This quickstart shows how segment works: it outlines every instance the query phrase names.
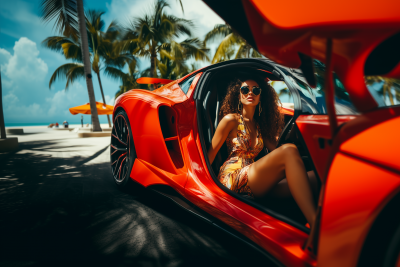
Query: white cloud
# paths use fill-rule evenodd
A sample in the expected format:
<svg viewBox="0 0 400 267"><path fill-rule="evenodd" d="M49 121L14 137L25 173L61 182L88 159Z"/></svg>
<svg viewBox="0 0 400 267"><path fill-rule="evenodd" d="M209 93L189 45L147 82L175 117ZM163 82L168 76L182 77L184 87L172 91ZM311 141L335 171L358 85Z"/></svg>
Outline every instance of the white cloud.
<svg viewBox="0 0 400 267"><path fill-rule="evenodd" d="M39 52L37 48L36 43L23 36L15 44L13 49L14 53L12 54L3 49L0 49L0 57L2 68L2 81L4 90L4 110L7 118L11 115L12 117L21 119L25 117L30 117L41 116L44 114L40 105L35 102L39 98L35 98L36 94L33 90L40 94L40 89L45 88L43 82L48 71L48 68L46 64L39 56Z"/></svg>
<svg viewBox="0 0 400 267"><path fill-rule="evenodd" d="M46 101L50 106L47 112L48 116L66 115L70 115L69 108L80 105L86 104L88 101L88 96L86 88L80 83L76 82L67 90L62 90L58 91L51 97L46 99Z"/></svg>
<svg viewBox="0 0 400 267"><path fill-rule="evenodd" d="M19 100L14 94L10 93L6 95L3 98L3 102L8 104L6 105L9 107L17 106L17 105L19 101Z"/></svg>
<svg viewBox="0 0 400 267"><path fill-rule="evenodd" d="M48 72L48 65L39 57L39 53L36 43L23 36L15 44L13 49L14 53L12 54L5 50L0 48L0 61L2 66L3 80L4 95L3 99L6 121L11 122L19 121L26 122L42 120L59 116L65 116L70 115L68 109L73 106L84 104L81 99L87 97L87 92L83 86L79 83L74 83L68 91L60 90L62 88L57 88L49 90L45 79Z"/></svg>
<svg viewBox="0 0 400 267"><path fill-rule="evenodd" d="M7 50L0 48L0 66L2 66L8 64L8 62L12 56L11 55ZM3 66L2 70L4 68Z"/></svg>
<svg viewBox="0 0 400 267"><path fill-rule="evenodd" d="M6 119L12 116L13 121L20 120L28 122L34 119L42 118L46 115L43 109L39 104L35 103L30 104L26 105L21 104L17 96L10 92L3 97L4 109L4 114L6 115Z"/></svg>
<svg viewBox="0 0 400 267"><path fill-rule="evenodd" d="M217 24L223 24L224 22L220 17L201 0L183 0L184 14L184 18L193 20L196 24L196 29L200 38L204 38L204 35L213 28ZM174 7L171 4L171 8L174 8L173 10L181 10L179 5L176 1L172 1L174 6Z"/></svg>
<svg viewBox="0 0 400 267"><path fill-rule="evenodd" d="M16 82L19 81L25 81L31 84L35 82L41 82L45 77L48 71L47 64L39 57L39 52L37 48L36 43L32 41L25 37L21 37L15 44L14 49L14 54L9 58L8 63L6 67L5 75L10 79Z"/></svg>
<svg viewBox="0 0 400 267"><path fill-rule="evenodd" d="M106 14L106 18L110 18L107 21L109 24L114 18L124 25L134 17L136 17L140 14L143 14L143 12L147 11L148 7L151 6L152 1L142 1L122 0L112 0L110 5L107 3L106 5L109 11Z"/></svg>

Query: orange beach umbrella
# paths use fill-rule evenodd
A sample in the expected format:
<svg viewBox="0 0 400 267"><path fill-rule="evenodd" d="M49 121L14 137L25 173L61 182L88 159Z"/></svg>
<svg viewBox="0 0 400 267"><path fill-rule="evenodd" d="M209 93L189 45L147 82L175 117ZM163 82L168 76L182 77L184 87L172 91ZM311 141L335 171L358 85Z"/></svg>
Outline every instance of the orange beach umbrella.
<svg viewBox="0 0 400 267"><path fill-rule="evenodd" d="M72 115L83 114L91 114L90 105L88 102L87 104L70 108L69 109ZM96 102L96 106L98 113L98 115L103 115L112 114L113 112L114 106L110 105L107 105L100 102Z"/></svg>

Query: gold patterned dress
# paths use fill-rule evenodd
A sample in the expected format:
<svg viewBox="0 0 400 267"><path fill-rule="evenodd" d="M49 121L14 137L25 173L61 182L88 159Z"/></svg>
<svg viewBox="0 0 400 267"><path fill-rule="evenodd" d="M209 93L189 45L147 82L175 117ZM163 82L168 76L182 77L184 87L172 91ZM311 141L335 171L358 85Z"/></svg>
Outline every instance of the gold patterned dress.
<svg viewBox="0 0 400 267"><path fill-rule="evenodd" d="M228 149L230 153L228 160L226 160L220 169L218 177L219 181L228 188L233 191L240 194L245 194L254 197L252 192L248 184L248 171L255 158L264 147L263 140L260 134L259 126L257 124L257 133L256 144L254 148L252 148L251 139L246 126L245 126L242 115L240 117L237 129L237 137L233 138L228 137L226 141Z"/></svg>

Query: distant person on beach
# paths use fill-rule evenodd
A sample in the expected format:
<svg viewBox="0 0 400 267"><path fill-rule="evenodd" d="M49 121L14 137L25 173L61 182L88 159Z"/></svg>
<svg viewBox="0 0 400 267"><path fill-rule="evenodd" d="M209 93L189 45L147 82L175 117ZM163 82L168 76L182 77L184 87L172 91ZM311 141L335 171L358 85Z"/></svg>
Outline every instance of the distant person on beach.
<svg viewBox="0 0 400 267"><path fill-rule="evenodd" d="M64 128L68 128L69 125L67 121L65 121L63 122Z"/></svg>
<svg viewBox="0 0 400 267"><path fill-rule="evenodd" d="M54 127L57 128L59 128L59 126L58 122L56 122Z"/></svg>
<svg viewBox="0 0 400 267"><path fill-rule="evenodd" d="M81 124L83 128L83 116L81 116Z"/></svg>

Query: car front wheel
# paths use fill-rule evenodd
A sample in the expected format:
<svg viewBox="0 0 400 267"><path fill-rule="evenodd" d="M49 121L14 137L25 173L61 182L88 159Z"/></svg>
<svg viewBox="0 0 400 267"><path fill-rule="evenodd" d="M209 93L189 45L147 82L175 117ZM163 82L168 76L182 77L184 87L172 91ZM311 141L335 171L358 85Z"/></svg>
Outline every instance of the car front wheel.
<svg viewBox="0 0 400 267"><path fill-rule="evenodd" d="M130 126L128 116L124 110L120 110L115 116L114 119L111 137L110 151L111 165L112 174L115 182L117 186L121 189L126 189L131 182L130 174L133 165L136 158L136 154L132 136L132 132Z"/></svg>

